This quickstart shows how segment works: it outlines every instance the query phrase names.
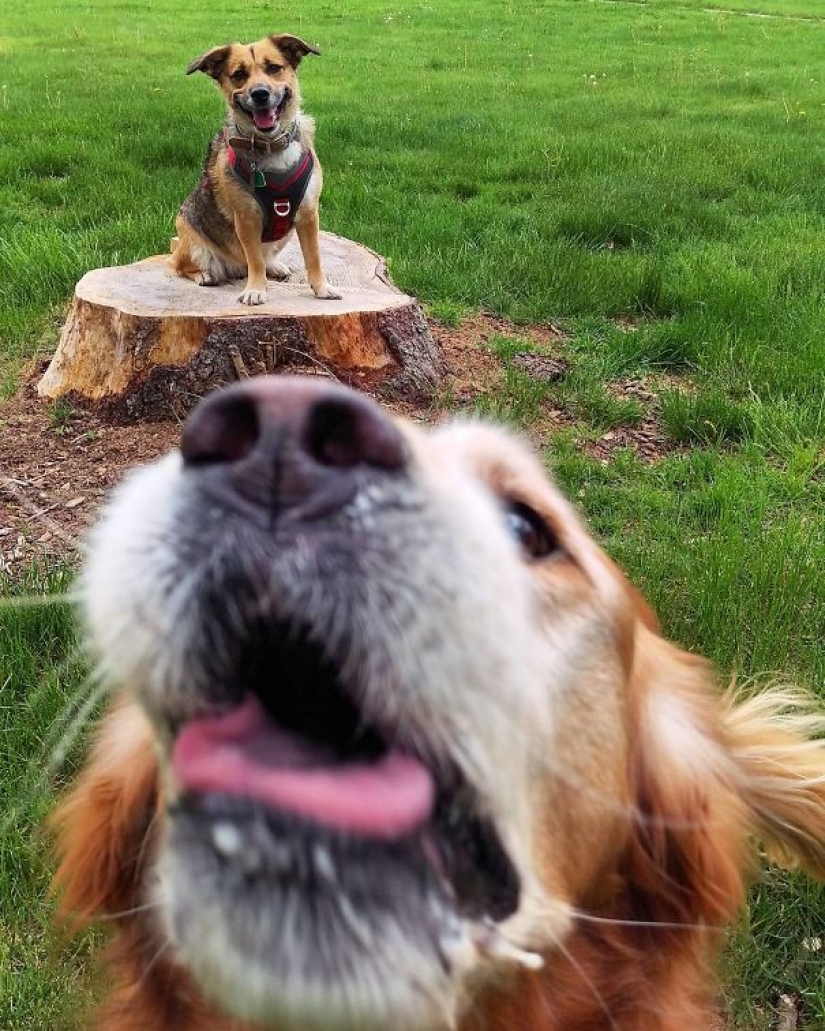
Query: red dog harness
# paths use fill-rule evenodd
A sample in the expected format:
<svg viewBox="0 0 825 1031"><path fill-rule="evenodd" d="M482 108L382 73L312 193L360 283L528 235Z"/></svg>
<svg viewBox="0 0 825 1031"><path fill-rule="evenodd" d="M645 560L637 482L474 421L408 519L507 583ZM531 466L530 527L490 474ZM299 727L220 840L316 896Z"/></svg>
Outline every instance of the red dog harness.
<svg viewBox="0 0 825 1031"><path fill-rule="evenodd" d="M272 242L282 239L292 229L297 211L304 196L314 168L314 159L311 150L305 151L296 166L286 169L281 175L262 171L254 161L241 155L227 143L228 162L233 172L253 194L261 209L263 217L261 242Z"/></svg>

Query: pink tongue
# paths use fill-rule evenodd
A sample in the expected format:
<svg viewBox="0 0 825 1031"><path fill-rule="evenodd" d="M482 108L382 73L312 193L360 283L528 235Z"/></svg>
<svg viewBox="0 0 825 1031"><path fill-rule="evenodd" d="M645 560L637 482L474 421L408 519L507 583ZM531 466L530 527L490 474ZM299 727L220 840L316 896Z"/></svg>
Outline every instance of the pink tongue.
<svg viewBox="0 0 825 1031"><path fill-rule="evenodd" d="M173 772L182 790L193 792L215 792L258 800L271 807L296 813L316 822L364 836L388 839L404 836L420 827L431 814L434 800L434 783L428 770L417 760L396 750L373 762L335 763L325 749L277 727L254 696L249 696L241 706L224 716L196 720L186 725L176 739L172 759Z"/></svg>
<svg viewBox="0 0 825 1031"><path fill-rule="evenodd" d="M271 110L264 112L253 112L253 121L257 128L264 129L269 129L273 127L275 123L275 112Z"/></svg>

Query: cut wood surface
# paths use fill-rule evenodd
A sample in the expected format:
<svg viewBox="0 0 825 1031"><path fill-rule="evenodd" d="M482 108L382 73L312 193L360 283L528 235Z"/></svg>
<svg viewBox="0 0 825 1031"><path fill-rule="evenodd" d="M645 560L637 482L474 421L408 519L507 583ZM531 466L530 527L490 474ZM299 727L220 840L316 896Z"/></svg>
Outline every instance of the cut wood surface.
<svg viewBox="0 0 825 1031"><path fill-rule="evenodd" d="M388 277L385 260L369 249L333 234L321 233L321 251L327 278L344 294L340 300L317 300L309 287L297 242L291 242L278 257L291 269L288 281L269 281L266 304L246 308L236 300L244 285L239 280L217 287L201 287L172 273L166 256L156 256L130 265L92 270L77 285L56 353L37 387L41 396L93 404L122 417L165 417L186 412L204 393L244 375L272 371L324 371L354 385L362 385L387 396L431 395L441 378L441 360L418 301L397 289Z"/></svg>

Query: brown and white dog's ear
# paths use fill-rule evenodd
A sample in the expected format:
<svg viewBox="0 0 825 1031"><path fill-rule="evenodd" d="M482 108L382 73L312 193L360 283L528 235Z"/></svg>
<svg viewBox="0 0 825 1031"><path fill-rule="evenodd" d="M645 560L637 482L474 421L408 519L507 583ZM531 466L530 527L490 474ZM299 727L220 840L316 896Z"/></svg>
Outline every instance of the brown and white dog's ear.
<svg viewBox="0 0 825 1031"><path fill-rule="evenodd" d="M636 713L631 768L636 813L624 870L629 895L652 921L677 928L699 924L716 928L733 919L741 903L749 860L748 833L753 829L747 802L739 792L725 732L718 691L712 669L705 660L681 650L641 624L637 629L630 686Z"/></svg>
<svg viewBox="0 0 825 1031"><path fill-rule="evenodd" d="M293 68L297 68L303 57L309 54L314 54L320 56L320 50L315 46L293 35L285 34L269 36L270 40L283 54Z"/></svg>
<svg viewBox="0 0 825 1031"><path fill-rule="evenodd" d="M96 915L129 913L138 903L143 864L151 859L150 835L158 799L158 768L150 725L133 702L118 702L103 720L89 759L76 783L49 823L56 836L56 852L60 862L53 884L59 894L61 912L77 925L85 923Z"/></svg>
<svg viewBox="0 0 825 1031"><path fill-rule="evenodd" d="M215 79L219 78L222 73L232 45L224 45L213 48L200 56L187 67L185 74L189 75L197 71L202 71Z"/></svg>
<svg viewBox="0 0 825 1031"><path fill-rule="evenodd" d="M638 718L632 773L638 818L631 840L625 873L634 898L645 898L645 910L660 922L720 926L734 917L743 897L745 878L752 860L752 837L767 843L769 857L786 865L798 865L815 878L825 878L825 712L800 691L773 688L746 699L732 694L721 696L708 663L673 646L643 626L637 629L631 686Z"/></svg>

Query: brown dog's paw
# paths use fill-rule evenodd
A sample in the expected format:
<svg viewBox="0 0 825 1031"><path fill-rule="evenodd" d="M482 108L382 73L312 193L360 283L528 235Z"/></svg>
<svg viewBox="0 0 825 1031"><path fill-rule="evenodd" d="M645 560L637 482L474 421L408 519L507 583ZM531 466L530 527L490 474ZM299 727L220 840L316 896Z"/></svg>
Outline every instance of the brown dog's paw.
<svg viewBox="0 0 825 1031"><path fill-rule="evenodd" d="M212 273L207 271L200 271L192 277L196 284L202 286L215 286L220 284L219 278Z"/></svg>
<svg viewBox="0 0 825 1031"><path fill-rule="evenodd" d="M328 282L324 282L318 287L313 287L313 290L317 298L322 299L339 299L342 297L342 293L337 289L332 287Z"/></svg>
<svg viewBox="0 0 825 1031"><path fill-rule="evenodd" d="M270 260L266 266L266 271L267 277L275 280L282 281L287 280L292 272L286 264L276 260Z"/></svg>
<svg viewBox="0 0 825 1031"><path fill-rule="evenodd" d="M250 306L255 306L265 303L266 299L266 289L262 290L248 287L238 297L238 301L242 304Z"/></svg>

